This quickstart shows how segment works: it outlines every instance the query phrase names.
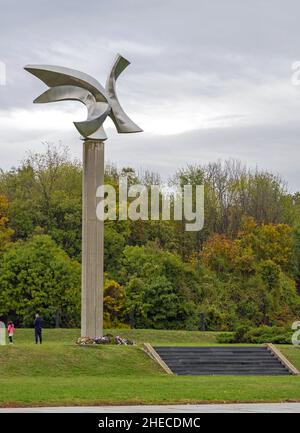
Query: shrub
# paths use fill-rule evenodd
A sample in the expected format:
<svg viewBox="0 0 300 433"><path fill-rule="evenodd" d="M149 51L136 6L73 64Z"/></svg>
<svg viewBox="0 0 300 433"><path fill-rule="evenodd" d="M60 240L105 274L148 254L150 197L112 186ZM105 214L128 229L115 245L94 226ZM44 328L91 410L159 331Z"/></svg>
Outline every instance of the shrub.
<svg viewBox="0 0 300 433"><path fill-rule="evenodd" d="M218 343L225 344L229 344L237 342L235 341L236 333L220 333L217 337L216 339Z"/></svg>
<svg viewBox="0 0 300 433"><path fill-rule="evenodd" d="M249 331L249 327L248 327L244 325L240 325L237 329L235 333L235 342L240 343L244 342L245 336L245 334Z"/></svg>
<svg viewBox="0 0 300 433"><path fill-rule="evenodd" d="M262 344L266 343L283 344L291 344L292 331L288 328L280 327L275 327L262 326L260 327L247 329L246 327L240 327L236 332L232 333L222 333L217 336L217 342L225 344L239 343Z"/></svg>
<svg viewBox="0 0 300 433"><path fill-rule="evenodd" d="M266 343L287 344L291 344L292 331L290 329L282 327L274 327L262 326L257 328L252 328L244 334L242 342L247 343L261 344Z"/></svg>

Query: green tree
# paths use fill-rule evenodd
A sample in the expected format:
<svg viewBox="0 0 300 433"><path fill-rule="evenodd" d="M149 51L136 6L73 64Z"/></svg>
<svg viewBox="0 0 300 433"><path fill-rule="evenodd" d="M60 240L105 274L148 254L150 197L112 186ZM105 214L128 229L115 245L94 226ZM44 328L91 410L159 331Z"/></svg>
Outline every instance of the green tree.
<svg viewBox="0 0 300 433"><path fill-rule="evenodd" d="M7 172L2 172L0 176L0 192L6 195L11 203L9 214L9 225L14 231L13 240L25 240L38 230L50 235L70 256L80 259L81 249L81 213L82 169L79 163L70 159L67 148L54 146L48 144L44 153L29 153L27 157L18 168Z"/></svg>
<svg viewBox="0 0 300 433"><path fill-rule="evenodd" d="M2 255L0 262L0 315L12 315L21 326L31 326L35 311L40 311L49 325L79 326L80 318L80 266L78 262L69 258L67 254L47 235L38 235L25 242L17 242Z"/></svg>
<svg viewBox="0 0 300 433"><path fill-rule="evenodd" d="M197 308L202 297L202 293L196 271L191 265L183 263L178 256L171 253L160 250L154 244L145 246L125 247L124 254L123 266L120 273L120 277L124 285L127 299L127 311L134 311L136 326L141 327L150 326L156 328L182 329L186 328L193 329L197 327L198 321Z"/></svg>

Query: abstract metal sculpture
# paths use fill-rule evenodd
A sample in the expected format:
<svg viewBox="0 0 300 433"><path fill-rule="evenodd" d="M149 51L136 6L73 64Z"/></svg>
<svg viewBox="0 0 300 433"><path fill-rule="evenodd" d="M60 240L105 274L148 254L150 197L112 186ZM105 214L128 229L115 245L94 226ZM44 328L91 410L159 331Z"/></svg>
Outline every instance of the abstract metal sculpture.
<svg viewBox="0 0 300 433"><path fill-rule="evenodd" d="M81 72L72 69L56 66L28 65L24 69L37 77L51 88L34 100L34 103L44 103L61 101L66 100L77 100L83 103L87 107L88 113L87 120L82 122L73 122L76 128L84 138L106 141L107 137L102 126L107 116L111 117L119 133L133 133L142 131L126 114L119 103L116 92L116 81L119 76L130 63L130 62L118 54L106 82L105 89L94 79L90 76Z"/></svg>
<svg viewBox="0 0 300 433"><path fill-rule="evenodd" d="M82 266L82 300L81 323L81 335L93 337L103 335L103 261L104 227L103 221L99 221L96 216L97 199L96 194L97 188L104 183L104 142L107 138L103 126L105 120L109 115L114 123L119 133L133 133L142 131L126 114L119 103L116 92L116 80L130 62L118 54L108 76L105 88L91 76L75 70L63 67L43 65L28 65L24 69L39 78L50 88L33 101L36 103L43 103L67 100L77 100L84 104L87 108L88 113L87 120L73 123L84 139L83 159L83 189Z"/></svg>

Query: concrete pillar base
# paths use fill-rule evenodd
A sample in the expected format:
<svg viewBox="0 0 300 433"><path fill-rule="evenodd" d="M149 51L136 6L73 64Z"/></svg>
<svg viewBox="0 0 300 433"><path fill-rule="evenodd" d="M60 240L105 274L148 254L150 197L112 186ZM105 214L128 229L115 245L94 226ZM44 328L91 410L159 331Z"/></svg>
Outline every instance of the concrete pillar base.
<svg viewBox="0 0 300 433"><path fill-rule="evenodd" d="M104 142L97 140L87 140L83 141L83 201L82 205L83 209L82 250L82 294L81 317L81 337L88 337L103 336L103 266L104 244L104 222L97 219L96 213L96 209L98 201L96 194L97 188L104 183Z"/></svg>

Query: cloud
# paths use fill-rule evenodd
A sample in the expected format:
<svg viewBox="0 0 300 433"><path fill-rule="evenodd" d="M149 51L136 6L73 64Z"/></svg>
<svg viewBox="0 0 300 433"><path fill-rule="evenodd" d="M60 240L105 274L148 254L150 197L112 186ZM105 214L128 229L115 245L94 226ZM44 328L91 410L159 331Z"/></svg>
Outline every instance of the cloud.
<svg viewBox="0 0 300 433"><path fill-rule="evenodd" d="M81 157L81 143L72 121L85 119L86 110L77 103L60 103L42 106L33 106L31 101L46 88L41 82L24 71L23 66L28 63L58 64L80 70L92 75L104 84L110 66L116 53L120 52L133 62L129 69L121 76L117 86L120 102L129 116L145 130L144 134L118 135L110 122L106 124L109 140L106 146L106 158L121 164L151 168L165 176L188 162L200 163L221 158L237 157L248 164L280 172L290 182L292 189L300 189L300 176L297 164L299 157L299 138L300 87L291 86L291 63L300 59L298 18L300 10L299 2L292 0L283 8L281 1L263 2L255 0L247 4L234 0L223 2L215 0L191 0L187 3L175 0L144 2L137 0L91 0L88 5L80 0L73 0L71 9L68 0L52 0L51 10L45 0L29 0L25 3L12 0L1 9L0 24L0 59L6 66L6 86L0 86L0 155L1 167L9 167L21 159L27 149L42 149L41 141L62 141L70 146L73 156Z"/></svg>

